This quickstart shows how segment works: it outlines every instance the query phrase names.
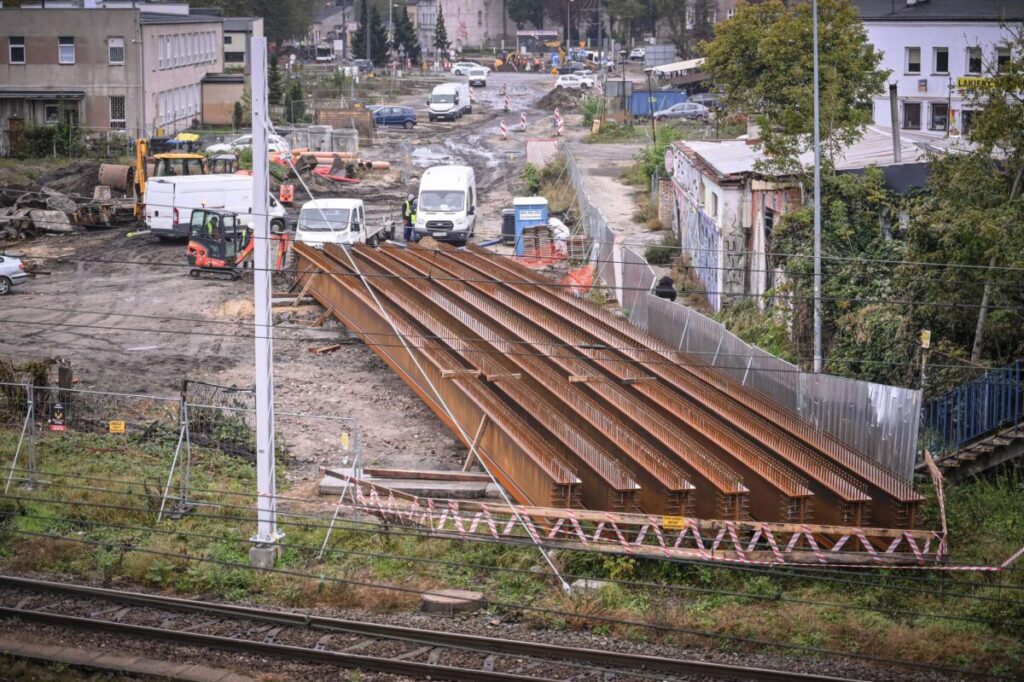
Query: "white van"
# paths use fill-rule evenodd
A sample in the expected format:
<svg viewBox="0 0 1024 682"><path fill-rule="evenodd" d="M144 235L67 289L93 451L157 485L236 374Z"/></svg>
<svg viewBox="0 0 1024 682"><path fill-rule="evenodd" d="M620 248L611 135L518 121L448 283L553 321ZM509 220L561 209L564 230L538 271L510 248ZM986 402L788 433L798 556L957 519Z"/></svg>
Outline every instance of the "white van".
<svg viewBox="0 0 1024 682"><path fill-rule="evenodd" d="M428 117L431 122L440 119L456 120L465 114L472 113L472 107L470 99L468 82L450 82L436 85L427 101L428 105Z"/></svg>
<svg viewBox="0 0 1024 682"><path fill-rule="evenodd" d="M295 241L305 243L320 249L326 244L350 245L357 243L365 243L375 246L382 240L393 239L393 221L387 218L382 218L381 223L372 226L366 221L363 201L359 199L332 198L309 201L302 205L296 227Z"/></svg>
<svg viewBox="0 0 1024 682"><path fill-rule="evenodd" d="M482 68L474 68L469 70L467 79L469 85L479 87L487 87L487 81L488 71Z"/></svg>
<svg viewBox="0 0 1024 682"><path fill-rule="evenodd" d="M252 176L217 174L219 175L167 176L154 178L147 181L144 199L145 209L145 223L150 230L161 239L188 237L190 217L193 209L205 208L236 213L240 222L251 228L254 222L252 197L253 181ZM269 196L270 225L272 232L283 232L286 228L286 210L274 197Z"/></svg>
<svg viewBox="0 0 1024 682"><path fill-rule="evenodd" d="M435 166L426 170L421 177L414 230L416 239L427 236L443 241L465 244L472 238L475 228L477 201L474 169L468 166Z"/></svg>

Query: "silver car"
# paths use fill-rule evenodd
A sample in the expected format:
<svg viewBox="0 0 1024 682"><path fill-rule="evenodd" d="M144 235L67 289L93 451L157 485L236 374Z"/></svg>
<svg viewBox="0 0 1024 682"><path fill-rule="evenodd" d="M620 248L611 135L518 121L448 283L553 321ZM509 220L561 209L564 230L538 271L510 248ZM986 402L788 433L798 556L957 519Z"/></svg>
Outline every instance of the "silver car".
<svg viewBox="0 0 1024 682"><path fill-rule="evenodd" d="M20 258L9 255L0 255L0 296L8 295L11 291L14 285L23 283L27 280L28 276L25 270L25 266Z"/></svg>
<svg viewBox="0 0 1024 682"><path fill-rule="evenodd" d="M709 117L709 109L703 105L693 102L683 102L672 106L665 109L654 112L654 118L658 121L662 121L670 119L680 119L698 120L706 122Z"/></svg>

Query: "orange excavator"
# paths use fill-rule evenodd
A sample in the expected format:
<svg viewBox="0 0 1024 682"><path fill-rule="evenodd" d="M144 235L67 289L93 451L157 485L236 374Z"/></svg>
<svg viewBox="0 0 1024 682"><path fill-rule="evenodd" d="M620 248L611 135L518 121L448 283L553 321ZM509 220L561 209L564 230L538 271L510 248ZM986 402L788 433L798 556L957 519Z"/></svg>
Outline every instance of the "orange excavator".
<svg viewBox="0 0 1024 682"><path fill-rule="evenodd" d="M188 275L197 279L205 273L234 280L241 278L246 263L253 255L252 229L239 221L235 213L197 209L191 214L187 259L191 268ZM283 268L290 244L288 232L283 232L270 237L276 245L275 270L279 271Z"/></svg>

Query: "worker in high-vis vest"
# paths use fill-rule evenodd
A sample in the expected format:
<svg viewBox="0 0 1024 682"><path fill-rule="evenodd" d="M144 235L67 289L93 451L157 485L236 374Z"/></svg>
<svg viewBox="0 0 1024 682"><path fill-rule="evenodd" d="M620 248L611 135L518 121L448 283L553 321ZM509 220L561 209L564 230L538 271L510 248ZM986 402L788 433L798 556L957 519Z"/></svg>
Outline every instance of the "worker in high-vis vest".
<svg viewBox="0 0 1024 682"><path fill-rule="evenodd" d="M402 207L402 214L404 227L403 232L403 239L407 242L412 241L414 234L414 228L416 217L416 204L414 194L409 194Z"/></svg>

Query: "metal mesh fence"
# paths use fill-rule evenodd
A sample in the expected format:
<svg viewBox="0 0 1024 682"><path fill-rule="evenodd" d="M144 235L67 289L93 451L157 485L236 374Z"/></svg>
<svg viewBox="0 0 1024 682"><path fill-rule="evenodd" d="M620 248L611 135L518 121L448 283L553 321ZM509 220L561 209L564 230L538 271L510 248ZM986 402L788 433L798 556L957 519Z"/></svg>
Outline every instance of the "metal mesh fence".
<svg viewBox="0 0 1024 682"><path fill-rule="evenodd" d="M594 243L590 260L596 267L596 276L615 292L616 298L633 323L651 332L675 348L689 354L686 362L701 362L719 369L778 404L796 412L817 428L832 435L909 480L912 476L917 453L919 418L922 400L920 391L831 376L803 372L796 366L747 343L727 330L724 325L690 308L658 298L650 293L656 280L654 272L642 255L628 248L617 247L615 234L600 210L591 200L578 165L569 147L562 147L588 235Z"/></svg>

